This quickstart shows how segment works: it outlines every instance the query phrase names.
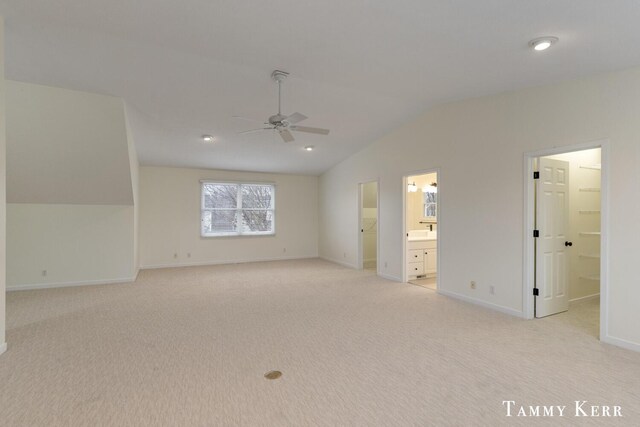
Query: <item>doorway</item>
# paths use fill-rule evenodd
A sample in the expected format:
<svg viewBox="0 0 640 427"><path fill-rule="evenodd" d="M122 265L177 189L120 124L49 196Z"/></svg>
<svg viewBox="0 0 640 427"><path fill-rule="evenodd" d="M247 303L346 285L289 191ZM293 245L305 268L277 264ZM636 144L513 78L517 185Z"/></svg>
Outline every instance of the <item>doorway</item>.
<svg viewBox="0 0 640 427"><path fill-rule="evenodd" d="M528 170L526 208L527 220L525 224L531 237L527 239L525 270L528 274L525 291L525 307L529 318L542 318L553 315L556 321L568 321L593 336L600 337L606 329L606 239L607 220L606 151L600 143L586 145L531 154L527 156Z"/></svg>
<svg viewBox="0 0 640 427"><path fill-rule="evenodd" d="M438 173L434 171L405 177L404 191L405 239L404 251L405 267L405 281L433 290L437 290L438 284Z"/></svg>
<svg viewBox="0 0 640 427"><path fill-rule="evenodd" d="M377 273L378 267L378 210L379 206L378 199L379 197L377 180L359 184L360 201L359 218L360 228L359 251L359 268L372 271Z"/></svg>

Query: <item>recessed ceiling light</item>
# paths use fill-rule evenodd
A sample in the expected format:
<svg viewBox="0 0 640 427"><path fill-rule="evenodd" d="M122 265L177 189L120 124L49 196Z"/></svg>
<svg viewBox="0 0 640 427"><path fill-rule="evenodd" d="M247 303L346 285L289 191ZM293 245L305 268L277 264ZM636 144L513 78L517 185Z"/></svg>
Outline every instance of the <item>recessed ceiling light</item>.
<svg viewBox="0 0 640 427"><path fill-rule="evenodd" d="M309 146L305 146L304 149L307 151L313 151L314 147L315 146L310 145Z"/></svg>
<svg viewBox="0 0 640 427"><path fill-rule="evenodd" d="M203 135L202 138L204 142L213 142L214 139L213 136L209 135Z"/></svg>
<svg viewBox="0 0 640 427"><path fill-rule="evenodd" d="M534 50L539 51L543 51L547 49L553 45L553 44L557 43L559 39L557 37L549 36L541 37L534 39L529 42L529 46L531 46Z"/></svg>

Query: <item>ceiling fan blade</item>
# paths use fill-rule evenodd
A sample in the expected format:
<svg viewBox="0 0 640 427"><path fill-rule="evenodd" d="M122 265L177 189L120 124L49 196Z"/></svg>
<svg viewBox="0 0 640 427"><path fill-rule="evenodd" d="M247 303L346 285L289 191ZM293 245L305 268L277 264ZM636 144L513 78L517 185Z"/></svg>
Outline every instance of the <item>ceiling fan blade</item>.
<svg viewBox="0 0 640 427"><path fill-rule="evenodd" d="M287 117L286 120L289 124L294 124L304 120L308 118L308 117L303 115L303 114L296 112Z"/></svg>
<svg viewBox="0 0 640 427"><path fill-rule="evenodd" d="M237 119L249 121L260 123L264 123L262 122L264 121L251 118L240 116L232 116L232 118Z"/></svg>
<svg viewBox="0 0 640 427"><path fill-rule="evenodd" d="M270 130L273 128L259 128L257 129L253 129L245 131L238 132L238 134L245 134L250 133L257 132L265 130Z"/></svg>
<svg viewBox="0 0 640 427"><path fill-rule="evenodd" d="M311 133L324 135L328 135L330 131L327 129L311 127L299 126L291 126L290 129L296 131Z"/></svg>
<svg viewBox="0 0 640 427"><path fill-rule="evenodd" d="M291 133L286 129L281 129L279 132L279 133L282 138L284 142L291 142L295 140L295 139Z"/></svg>

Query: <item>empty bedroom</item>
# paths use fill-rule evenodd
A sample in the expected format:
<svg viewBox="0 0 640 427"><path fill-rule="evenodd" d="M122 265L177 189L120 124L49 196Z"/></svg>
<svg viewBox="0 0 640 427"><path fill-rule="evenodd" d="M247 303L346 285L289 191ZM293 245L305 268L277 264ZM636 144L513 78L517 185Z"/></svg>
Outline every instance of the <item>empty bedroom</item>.
<svg viewBox="0 0 640 427"><path fill-rule="evenodd" d="M468 426L640 424L640 285L632 267L640 260L640 120L640 4L635 1L566 0L530 2L500 0L324 2L281 0L152 1L0 0L0 426Z"/></svg>

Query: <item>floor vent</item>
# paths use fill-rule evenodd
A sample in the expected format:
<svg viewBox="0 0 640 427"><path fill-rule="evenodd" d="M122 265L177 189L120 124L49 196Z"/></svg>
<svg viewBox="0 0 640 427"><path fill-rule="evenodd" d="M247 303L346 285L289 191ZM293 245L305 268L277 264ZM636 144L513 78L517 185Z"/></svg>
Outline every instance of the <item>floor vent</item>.
<svg viewBox="0 0 640 427"><path fill-rule="evenodd" d="M278 371L269 371L263 376L267 379L272 380L280 378L282 376L282 372Z"/></svg>

